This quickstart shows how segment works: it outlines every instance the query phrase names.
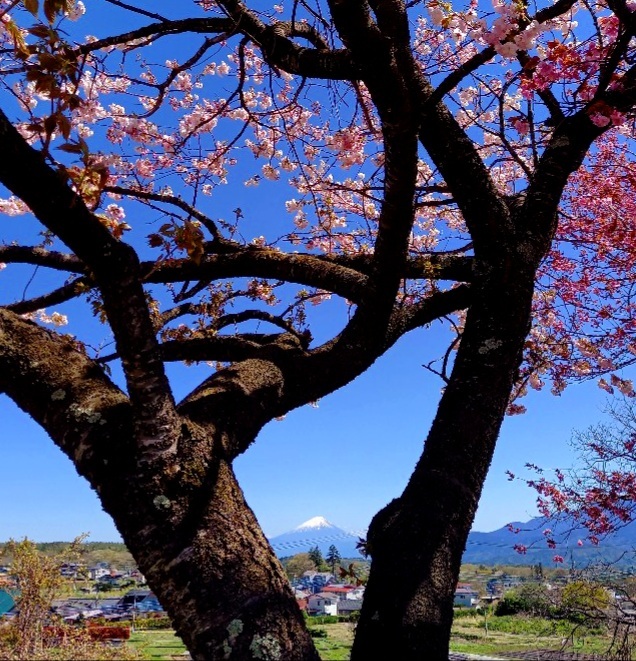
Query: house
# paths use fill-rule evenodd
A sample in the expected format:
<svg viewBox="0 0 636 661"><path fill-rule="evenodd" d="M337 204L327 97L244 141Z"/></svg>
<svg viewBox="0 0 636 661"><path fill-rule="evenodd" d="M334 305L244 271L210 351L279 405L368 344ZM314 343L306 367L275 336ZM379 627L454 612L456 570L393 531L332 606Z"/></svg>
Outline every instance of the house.
<svg viewBox="0 0 636 661"><path fill-rule="evenodd" d="M110 568L99 565L88 568L89 576L91 580L98 581L103 578L110 575Z"/></svg>
<svg viewBox="0 0 636 661"><path fill-rule="evenodd" d="M65 577L70 578L77 578L81 572L82 568L79 563L63 563L60 567L60 574Z"/></svg>
<svg viewBox="0 0 636 661"><path fill-rule="evenodd" d="M491 594L502 594L521 585L524 580L518 576L512 576L504 573L499 576L493 578L489 580L486 586L486 590Z"/></svg>
<svg viewBox="0 0 636 661"><path fill-rule="evenodd" d="M329 572L306 571L299 580L298 584L314 593L320 592L324 586L335 583L335 577Z"/></svg>
<svg viewBox="0 0 636 661"><path fill-rule="evenodd" d="M16 592L0 589L0 617L8 615L15 607L15 600Z"/></svg>
<svg viewBox="0 0 636 661"><path fill-rule="evenodd" d="M355 612L359 612L362 607L362 599L350 599L348 598L340 600L337 604L337 615L350 615Z"/></svg>
<svg viewBox="0 0 636 661"><path fill-rule="evenodd" d="M342 599L361 600L364 594L364 586L357 586L338 584L331 584L322 588L321 592L337 595Z"/></svg>
<svg viewBox="0 0 636 661"><path fill-rule="evenodd" d="M467 584L459 584L455 591L454 602L454 606L469 608L475 607L479 600L479 593Z"/></svg>
<svg viewBox="0 0 636 661"><path fill-rule="evenodd" d="M332 594L320 592L309 596L307 611L309 615L338 615L338 607L339 597Z"/></svg>
<svg viewBox="0 0 636 661"><path fill-rule="evenodd" d="M136 569L131 569L126 575L130 578L134 580L137 584L142 585L146 584L145 578L140 571Z"/></svg>
<svg viewBox="0 0 636 661"><path fill-rule="evenodd" d="M119 598L107 598L103 599L91 598L68 598L53 600L51 607L52 611L65 621L70 622L82 619L88 619L97 617L101 617L117 609Z"/></svg>
<svg viewBox="0 0 636 661"><path fill-rule="evenodd" d="M135 590L131 590L124 595L119 603L120 608L124 610L132 610L138 612L163 612L163 608L159 602L157 597L150 590L144 589L139 589Z"/></svg>

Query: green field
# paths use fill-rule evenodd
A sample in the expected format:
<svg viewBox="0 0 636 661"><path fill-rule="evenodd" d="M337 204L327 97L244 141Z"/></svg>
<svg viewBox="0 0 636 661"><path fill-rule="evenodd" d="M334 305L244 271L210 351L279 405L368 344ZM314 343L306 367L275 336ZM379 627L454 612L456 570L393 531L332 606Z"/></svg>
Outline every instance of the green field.
<svg viewBox="0 0 636 661"><path fill-rule="evenodd" d="M492 617L488 619L488 632L484 625L484 618L475 612L475 616L460 617L454 624L451 646L452 651L481 655L542 650L560 650L565 641L564 650L569 653L605 655L610 644L610 639L604 631L578 627L568 622L521 616ZM132 634L129 645L139 651L144 659L158 661L173 661L187 658L185 646L173 631L140 631ZM322 661L344 661L348 660L353 638L354 625L349 623L320 624L312 625L310 620L310 629Z"/></svg>
<svg viewBox="0 0 636 661"><path fill-rule="evenodd" d="M155 661L170 661L187 658L185 646L172 630L138 631L132 634L128 645L141 653L144 659ZM314 632L318 632L314 640L323 661L346 661L349 657L353 635L352 625L347 623L337 623L310 627Z"/></svg>
<svg viewBox="0 0 636 661"><path fill-rule="evenodd" d="M532 652L547 650L563 652L563 659L570 655L599 655L605 658L611 643L611 638L605 629L579 626L567 621L519 615L488 618L486 631L484 616L477 613L472 616L459 618L454 622L451 646L452 651L482 655L517 652Z"/></svg>
<svg viewBox="0 0 636 661"><path fill-rule="evenodd" d="M128 644L141 653L144 659L158 661L180 659L186 659L186 649L180 638L171 630L155 630L153 631L139 631L132 633Z"/></svg>

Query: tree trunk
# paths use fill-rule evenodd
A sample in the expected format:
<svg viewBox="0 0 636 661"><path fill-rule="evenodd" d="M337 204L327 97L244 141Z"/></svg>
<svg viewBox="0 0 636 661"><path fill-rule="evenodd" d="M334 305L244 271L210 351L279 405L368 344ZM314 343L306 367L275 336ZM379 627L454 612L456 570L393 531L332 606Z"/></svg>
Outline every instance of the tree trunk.
<svg viewBox="0 0 636 661"><path fill-rule="evenodd" d="M369 530L368 545L372 566L352 654L352 661L365 661L370 658L398 658L402 661L444 661L448 659L450 634L453 616L453 600L462 557L520 361L525 338L529 330L534 271L511 282L505 267L496 282L492 280L477 290L469 311L453 371L426 442L424 452L403 494L376 515Z"/></svg>
<svg viewBox="0 0 636 661"><path fill-rule="evenodd" d="M194 659L240 661L248 659L315 661L319 659L286 576L245 499L232 470L231 459L252 441L260 426L253 424L258 415L248 413L249 387L243 387L241 404L244 421L224 398L215 406L224 422L205 425L192 422L186 414L181 414L179 423L165 430L166 437L178 439L176 447L150 460L137 445L132 407L123 392L116 388L100 368L68 340L0 308L0 392L5 392L42 426L97 491L105 510L111 515L143 574L170 616ZM270 383L253 375L249 385L257 389Z"/></svg>
<svg viewBox="0 0 636 661"><path fill-rule="evenodd" d="M248 659L303 661L318 661L318 656L283 569L262 532L256 518L246 502L229 464L221 460L215 470L208 489L188 499L188 509L176 524L167 521L162 525L160 516L140 512L149 503L142 503L140 494L134 508L130 506L130 496L122 497L117 506L110 503L109 510L119 525L123 537L149 584L167 610L177 631L195 660L206 661L215 660L244 661ZM155 497L152 505L169 520L171 503ZM175 508L179 509L178 498L171 496ZM156 523L149 525L153 517Z"/></svg>

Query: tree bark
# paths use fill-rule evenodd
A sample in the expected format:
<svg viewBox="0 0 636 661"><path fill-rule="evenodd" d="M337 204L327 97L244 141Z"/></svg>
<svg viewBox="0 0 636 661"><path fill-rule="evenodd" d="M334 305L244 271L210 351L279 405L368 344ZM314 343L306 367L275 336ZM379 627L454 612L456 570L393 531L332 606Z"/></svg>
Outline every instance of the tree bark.
<svg viewBox="0 0 636 661"><path fill-rule="evenodd" d="M444 661L448 659L450 634L453 616L453 600L463 553L512 389L513 381L521 360L524 341L529 330L534 276L534 268L524 268L522 273L511 274L511 260L504 259L496 273L489 275L476 290L467 318L462 340L451 376L425 444L425 449L403 494L376 515L370 527L367 540L372 566L352 654L352 661L362 661L372 657L410 660Z"/></svg>
<svg viewBox="0 0 636 661"><path fill-rule="evenodd" d="M170 433L179 439L174 454L149 462L136 446L133 405L96 364L66 338L50 332L0 308L0 390L16 400L48 433L95 489L151 587L169 615L195 660L243 661L247 659L318 661L318 656L286 576L245 499L232 470L231 458L252 441L259 427L251 424L256 415L249 415L249 393L242 405L247 422L244 426L235 422L204 425L193 422L183 410L196 410L193 398L182 405L179 425ZM256 392L272 387L270 378L258 378L259 361L251 361L242 374L237 370L235 387L242 377L243 393Z"/></svg>
<svg viewBox="0 0 636 661"><path fill-rule="evenodd" d="M318 656L283 569L262 532L253 513L246 503L229 463L222 461L214 469L209 488L192 499L189 510L174 531L171 539L167 539L165 525L148 526L148 517L139 517L138 507L132 511L122 499L119 511L111 511L121 526L123 536L148 582L166 608L175 628L196 661L216 660L241 661L252 659L303 661L318 661ZM169 507L168 503L162 504L155 499L155 505Z"/></svg>

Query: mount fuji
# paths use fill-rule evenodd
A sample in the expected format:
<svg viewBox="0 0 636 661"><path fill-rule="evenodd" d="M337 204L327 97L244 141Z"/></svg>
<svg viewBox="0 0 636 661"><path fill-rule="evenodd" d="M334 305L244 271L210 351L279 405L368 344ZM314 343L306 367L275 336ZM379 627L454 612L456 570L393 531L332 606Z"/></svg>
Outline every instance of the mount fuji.
<svg viewBox="0 0 636 661"><path fill-rule="evenodd" d="M317 545L324 557L328 552L330 545L335 545L342 558L363 558L356 547L360 536L346 531L332 524L321 516L315 516L290 531L268 539L278 557L290 556L299 553L307 552Z"/></svg>

